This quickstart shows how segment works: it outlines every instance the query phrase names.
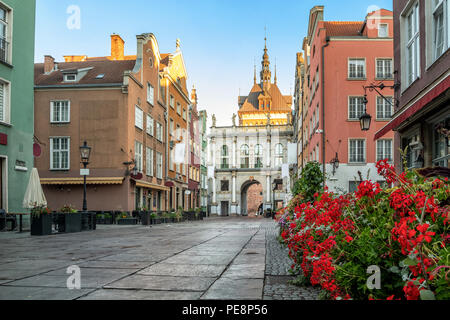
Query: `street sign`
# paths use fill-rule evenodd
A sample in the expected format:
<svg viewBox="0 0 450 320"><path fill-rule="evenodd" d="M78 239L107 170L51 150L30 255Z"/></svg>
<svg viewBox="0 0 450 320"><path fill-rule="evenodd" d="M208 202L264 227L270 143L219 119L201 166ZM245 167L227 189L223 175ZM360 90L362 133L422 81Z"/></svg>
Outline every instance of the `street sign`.
<svg viewBox="0 0 450 320"><path fill-rule="evenodd" d="M89 169L80 169L80 175L83 176L89 176L90 174Z"/></svg>

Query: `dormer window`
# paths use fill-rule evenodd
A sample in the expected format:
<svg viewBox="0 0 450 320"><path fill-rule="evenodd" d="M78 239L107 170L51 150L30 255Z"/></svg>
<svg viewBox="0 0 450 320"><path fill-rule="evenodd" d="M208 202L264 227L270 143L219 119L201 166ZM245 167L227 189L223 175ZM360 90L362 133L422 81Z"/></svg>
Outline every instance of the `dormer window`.
<svg viewBox="0 0 450 320"><path fill-rule="evenodd" d="M383 38L385 38L389 36L388 31L388 24L379 24L378 29L378 37Z"/></svg>
<svg viewBox="0 0 450 320"><path fill-rule="evenodd" d="M76 80L76 74L65 74L64 77L64 82L75 82Z"/></svg>

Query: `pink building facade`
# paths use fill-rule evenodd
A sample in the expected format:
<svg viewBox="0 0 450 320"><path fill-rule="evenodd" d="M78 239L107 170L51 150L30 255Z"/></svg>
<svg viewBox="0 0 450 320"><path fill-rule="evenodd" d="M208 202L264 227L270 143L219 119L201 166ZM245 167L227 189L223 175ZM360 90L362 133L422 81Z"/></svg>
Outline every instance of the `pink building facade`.
<svg viewBox="0 0 450 320"><path fill-rule="evenodd" d="M384 9L369 13L363 22L347 22L323 21L323 6L317 6L311 9L308 33L303 45L307 75L304 80L308 90L303 90L308 96L302 98L302 124L298 130L303 130L301 151L304 164L311 161L318 161L325 172L327 186L333 191L346 192L355 190L361 178L382 182L383 178L376 173L375 163L381 159L393 160L394 149L393 132L388 133L380 140L374 141L374 134L389 122L394 111L393 89L385 88L380 91L381 95L374 91L365 90L363 86L384 84L386 86L393 86L393 27L392 12ZM373 117L369 131L361 131L359 118L365 111ZM340 161L338 166L334 160Z"/></svg>

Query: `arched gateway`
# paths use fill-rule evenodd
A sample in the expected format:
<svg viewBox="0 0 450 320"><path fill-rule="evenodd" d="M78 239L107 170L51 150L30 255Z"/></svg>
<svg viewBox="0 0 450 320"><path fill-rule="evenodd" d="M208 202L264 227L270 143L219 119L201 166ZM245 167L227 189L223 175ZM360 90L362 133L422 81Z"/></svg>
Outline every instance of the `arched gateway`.
<svg viewBox="0 0 450 320"><path fill-rule="evenodd" d="M254 217L258 215L258 211L264 200L263 195L263 186L259 181L255 180L248 180L242 184L241 189L241 215L247 215L250 217Z"/></svg>

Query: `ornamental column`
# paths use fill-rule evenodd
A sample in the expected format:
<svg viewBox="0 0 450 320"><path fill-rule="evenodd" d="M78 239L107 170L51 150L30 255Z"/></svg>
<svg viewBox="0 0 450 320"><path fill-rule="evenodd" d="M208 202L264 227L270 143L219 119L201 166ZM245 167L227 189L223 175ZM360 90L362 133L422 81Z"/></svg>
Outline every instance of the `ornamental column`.
<svg viewBox="0 0 450 320"><path fill-rule="evenodd" d="M237 144L237 138L236 135L233 139L232 152L232 167L235 168L236 168L236 160L237 156L236 158Z"/></svg>
<svg viewBox="0 0 450 320"><path fill-rule="evenodd" d="M267 172L266 181L266 188L267 192L266 197L266 204L265 209L268 209L272 207L271 198L271 191L272 193L271 186L271 179L270 172Z"/></svg>
<svg viewBox="0 0 450 320"><path fill-rule="evenodd" d="M211 213L214 214L218 214L218 209L216 193L216 171L215 173L216 165L216 146L215 137L212 137L211 140L212 161L212 165L214 169L212 180L212 190L213 194L211 206Z"/></svg>

